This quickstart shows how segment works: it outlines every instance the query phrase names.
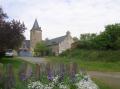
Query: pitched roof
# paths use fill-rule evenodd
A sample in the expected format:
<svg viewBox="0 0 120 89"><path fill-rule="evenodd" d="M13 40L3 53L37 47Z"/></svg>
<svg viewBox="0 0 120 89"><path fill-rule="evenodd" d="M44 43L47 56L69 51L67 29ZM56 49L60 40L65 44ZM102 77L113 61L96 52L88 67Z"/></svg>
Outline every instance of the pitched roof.
<svg viewBox="0 0 120 89"><path fill-rule="evenodd" d="M46 40L46 43L48 46L58 44L63 41L66 36L60 36L62 37L58 37L50 40Z"/></svg>
<svg viewBox="0 0 120 89"><path fill-rule="evenodd" d="M41 28L39 26L37 19L35 19L35 21L33 25L32 30L41 30Z"/></svg>

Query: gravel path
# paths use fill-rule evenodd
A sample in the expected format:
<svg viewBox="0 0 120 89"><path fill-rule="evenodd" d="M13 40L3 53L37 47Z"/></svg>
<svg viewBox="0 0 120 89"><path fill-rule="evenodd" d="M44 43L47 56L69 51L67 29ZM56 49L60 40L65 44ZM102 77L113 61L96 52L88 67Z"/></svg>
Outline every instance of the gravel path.
<svg viewBox="0 0 120 89"><path fill-rule="evenodd" d="M99 72L93 71L89 71L88 74L93 78L95 78L110 86L111 88L112 89L120 89L120 72Z"/></svg>
<svg viewBox="0 0 120 89"><path fill-rule="evenodd" d="M34 63L39 63L37 64L42 63L46 63L46 62L45 58L35 57L18 57L25 61L26 61L36 64Z"/></svg>

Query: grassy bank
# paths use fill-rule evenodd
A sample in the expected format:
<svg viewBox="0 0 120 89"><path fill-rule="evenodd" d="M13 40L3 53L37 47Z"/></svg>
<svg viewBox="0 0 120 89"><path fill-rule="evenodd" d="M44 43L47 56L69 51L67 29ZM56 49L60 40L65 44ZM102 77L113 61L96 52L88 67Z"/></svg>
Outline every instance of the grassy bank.
<svg viewBox="0 0 120 89"><path fill-rule="evenodd" d="M57 57L46 57L47 60L51 62L60 63L66 63L66 64L71 62L75 62L79 64L80 67L86 69L88 71L96 71L111 72L120 72L120 51L111 51L113 50L105 51L89 50L82 50L74 49L76 50L68 51ZM112 85L110 86L102 80L98 78L93 78L94 82L98 85L100 89L115 89Z"/></svg>
<svg viewBox="0 0 120 89"><path fill-rule="evenodd" d="M19 60L21 59L17 58L12 57L14 58L10 57L2 57L4 58L0 58L0 63L4 64L4 65L8 64L8 63L13 65L16 70L21 64L25 62L26 61Z"/></svg>
<svg viewBox="0 0 120 89"><path fill-rule="evenodd" d="M72 49L74 50L63 52L65 53L61 54L61 57L66 57L70 59L76 59L86 61L86 60L89 61L102 61L113 62L120 61L120 50L115 51L113 50L90 50L76 49Z"/></svg>
<svg viewBox="0 0 120 89"><path fill-rule="evenodd" d="M86 69L88 71L104 71L108 72L106 71L111 72L118 72L119 71L120 73L120 65L119 67L120 63L120 62L111 62L97 61L89 61L77 59L73 58L75 59L71 59L64 57L47 57L46 59L51 62L63 63L67 63L74 62L78 63L80 67Z"/></svg>
<svg viewBox="0 0 120 89"><path fill-rule="evenodd" d="M79 64L79 66L85 68L86 70L93 71L116 71L114 72L118 71L116 72L120 71L120 51L114 51L108 50L110 51L105 51L89 50L79 50L78 49L74 50L65 52L59 56L57 57L46 57L47 60L53 62L59 62L57 63L61 62L66 63L75 62Z"/></svg>
<svg viewBox="0 0 120 89"><path fill-rule="evenodd" d="M99 84L99 88L102 89L115 89L113 88L112 88L106 84L102 81L95 78L93 78L93 80L98 86Z"/></svg>
<svg viewBox="0 0 120 89"><path fill-rule="evenodd" d="M3 64L4 73L5 71L6 73L5 69L6 71L7 64L12 64L14 72L15 78L15 89L26 89L26 87L25 83L21 82L18 77L19 73L18 75L19 71L19 70L21 66L23 63L28 63L26 64L33 65L29 63L18 58L14 57L13 58L3 57L4 58L0 58L0 63ZM3 85L0 86L0 87L1 88ZM5 73L4 74L5 76Z"/></svg>

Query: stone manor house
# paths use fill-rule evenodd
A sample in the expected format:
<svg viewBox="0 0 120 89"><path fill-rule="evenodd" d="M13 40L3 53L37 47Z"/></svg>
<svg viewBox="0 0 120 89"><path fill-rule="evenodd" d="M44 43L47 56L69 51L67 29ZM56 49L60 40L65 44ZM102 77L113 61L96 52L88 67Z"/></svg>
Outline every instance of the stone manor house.
<svg viewBox="0 0 120 89"><path fill-rule="evenodd" d="M68 30L64 36L63 36L52 39L48 40L50 39L47 39L44 41L51 50L52 53L56 55L58 55L64 51L71 48L73 42L73 38L72 38L70 33ZM32 52L33 52L35 47L37 43L43 41L42 38L42 33L41 26L40 28L36 19L35 21L32 28L30 32L30 40L25 40L23 43L23 45L21 49L26 49Z"/></svg>

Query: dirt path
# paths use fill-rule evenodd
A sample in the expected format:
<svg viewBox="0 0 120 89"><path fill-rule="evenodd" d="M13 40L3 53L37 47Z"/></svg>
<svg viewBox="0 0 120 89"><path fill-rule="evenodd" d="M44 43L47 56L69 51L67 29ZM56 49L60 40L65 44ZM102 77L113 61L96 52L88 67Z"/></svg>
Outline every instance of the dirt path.
<svg viewBox="0 0 120 89"><path fill-rule="evenodd" d="M99 79L100 80L104 83L111 87L113 89L120 89L120 72L99 72L93 71L89 71L88 74L93 78Z"/></svg>

